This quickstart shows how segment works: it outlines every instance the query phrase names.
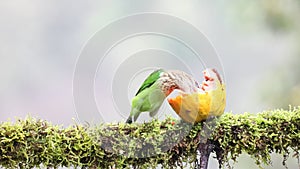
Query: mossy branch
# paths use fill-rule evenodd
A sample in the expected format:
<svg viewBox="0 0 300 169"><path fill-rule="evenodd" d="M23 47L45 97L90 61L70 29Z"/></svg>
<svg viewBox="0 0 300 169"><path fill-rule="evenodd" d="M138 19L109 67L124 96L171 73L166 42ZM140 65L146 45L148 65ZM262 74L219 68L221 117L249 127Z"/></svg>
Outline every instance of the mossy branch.
<svg viewBox="0 0 300 169"><path fill-rule="evenodd" d="M258 165L263 164L271 164L270 157L270 153L274 152L282 154L284 158L283 165L291 152L293 153L293 157L299 158L300 140L300 108L295 108L287 111L283 110L268 111L256 114L243 114L235 115L231 113L226 113L217 120L211 120L207 122L198 124L194 126L169 118L163 121L154 120L148 123L140 124L126 124L122 123L114 124L102 124L96 127L91 127L79 125L75 125L65 128L51 124L42 120L37 120L30 118L13 123L7 122L0 124L0 166L7 168L16 168L51 167L55 168L61 166L69 167L71 166L85 168L154 168L159 165L165 168L172 168L183 167L187 165L191 168L200 168L204 164L199 162L197 152L199 150L208 157L211 151L216 153L220 166L223 166L231 160L235 161L240 154L244 152L248 154L255 159ZM203 151L207 149L207 154Z"/></svg>

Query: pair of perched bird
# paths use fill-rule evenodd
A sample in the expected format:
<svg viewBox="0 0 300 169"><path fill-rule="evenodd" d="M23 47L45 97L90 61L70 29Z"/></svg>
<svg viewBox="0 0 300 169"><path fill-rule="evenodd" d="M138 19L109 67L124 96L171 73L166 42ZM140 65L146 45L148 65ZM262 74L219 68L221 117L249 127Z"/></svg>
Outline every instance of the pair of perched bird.
<svg viewBox="0 0 300 169"><path fill-rule="evenodd" d="M175 112L185 121L191 123L197 123L206 120L210 116L219 116L223 114L225 108L226 96L225 85L216 69L205 69L203 72L204 80L200 86L195 79L190 75L182 71L176 70L168 70L158 69L148 76L139 89L132 101L131 111L126 123L131 123L137 120L138 116L143 112L149 112L151 117L155 116L158 110L161 106L164 100L176 89L178 94L174 97L168 98L168 102Z"/></svg>

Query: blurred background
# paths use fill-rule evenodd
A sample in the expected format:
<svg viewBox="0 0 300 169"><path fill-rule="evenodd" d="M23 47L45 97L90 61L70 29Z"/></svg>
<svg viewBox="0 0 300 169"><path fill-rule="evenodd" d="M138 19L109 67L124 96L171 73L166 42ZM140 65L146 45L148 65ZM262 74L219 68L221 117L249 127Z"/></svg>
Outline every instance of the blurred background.
<svg viewBox="0 0 300 169"><path fill-rule="evenodd" d="M68 0L38 1L16 1L0 1L0 121L13 120L17 117L22 119L28 115L48 120L55 124L71 125L76 117L74 108L72 90L72 79L77 59L86 42L101 28L114 20L131 14L143 12L159 12L179 17L192 24L205 34L217 50L223 65L227 86L228 102L226 112L241 113L247 112L254 113L266 110L278 108L288 109L289 105L294 106L300 105L300 50L299 46L300 40L300 0L272 0L268 1L262 0L237 0L232 2L203 0L186 2L162 1L152 1L152 3L145 3L138 1L116 1L112 2L100 1L94 1L76 2ZM239 163L235 164L235 168L259 168L246 155L239 158ZM273 166L268 168L281 168L281 157L274 155ZM296 159L289 159L289 168L294 168L298 165ZM217 164L212 160L209 168L216 168Z"/></svg>

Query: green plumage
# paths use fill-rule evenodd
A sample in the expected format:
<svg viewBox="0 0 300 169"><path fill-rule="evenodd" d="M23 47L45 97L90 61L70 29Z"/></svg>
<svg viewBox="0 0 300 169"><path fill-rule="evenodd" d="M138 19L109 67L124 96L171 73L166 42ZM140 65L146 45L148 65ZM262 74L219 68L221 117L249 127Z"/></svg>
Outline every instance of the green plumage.
<svg viewBox="0 0 300 169"><path fill-rule="evenodd" d="M162 103L165 98L165 94L162 91L160 87L156 82L164 71L165 70L159 69L149 75L146 80L145 80L132 100L132 108L130 114L130 115L127 120L126 123L132 123L132 121L136 121L141 112L150 112L151 116L155 115Z"/></svg>
<svg viewBox="0 0 300 169"><path fill-rule="evenodd" d="M159 69L150 74L147 78L143 83L139 89L135 96L136 96L141 92L147 88L148 88L156 82L160 77L160 74L164 71L161 69Z"/></svg>
<svg viewBox="0 0 300 169"><path fill-rule="evenodd" d="M199 88L198 84L191 75L179 70L168 70L158 69L149 75L143 83L136 94L132 101L131 111L129 116L126 122L129 123L136 121L141 112L149 112L151 117L155 116L158 110L161 106L166 97L176 89L177 89L183 92L188 93L196 92Z"/></svg>

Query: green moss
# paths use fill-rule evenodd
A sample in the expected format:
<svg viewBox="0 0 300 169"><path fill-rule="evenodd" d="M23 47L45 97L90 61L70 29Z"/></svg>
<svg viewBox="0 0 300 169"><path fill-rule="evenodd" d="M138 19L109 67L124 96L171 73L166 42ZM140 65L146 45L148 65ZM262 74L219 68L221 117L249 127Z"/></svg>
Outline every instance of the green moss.
<svg viewBox="0 0 300 169"><path fill-rule="evenodd" d="M231 160L236 160L241 153L246 153L255 159L258 165L265 164L270 165L270 153L274 152L282 154L285 160L290 153L294 153L297 158L300 147L300 108L296 108L288 111L282 110L267 111L257 114L251 114L247 113L243 114L235 115L231 113L226 113L216 121L210 121L206 123L200 123L194 126L169 118L163 121L154 120L148 123L140 124L126 124L122 123L114 124L102 124L96 127L92 127L76 125L65 128L51 124L45 121L28 118L24 120L19 120L14 123L6 122L0 124L0 166L7 168L57 167L62 166L68 167L70 166L92 168L128 168L131 166L138 168L154 168L159 165L161 165L166 168L175 168L187 165L191 168L197 164L197 148L200 143L205 143L207 139L211 140L217 147L215 150L218 155L218 160L222 165L226 164Z"/></svg>
<svg viewBox="0 0 300 169"><path fill-rule="evenodd" d="M236 115L228 114L223 115L215 132L213 138L219 142L224 153L223 162L227 162L230 160L236 160L239 155L243 152L248 154L255 159L257 164L271 164L270 158L270 153L274 152L282 154L284 158L283 164L286 165L285 163L286 159L289 154L289 149L290 147L293 151L297 158L300 146L300 111L298 107L297 109L290 110L288 111L283 110L267 111L255 115L247 114Z"/></svg>

